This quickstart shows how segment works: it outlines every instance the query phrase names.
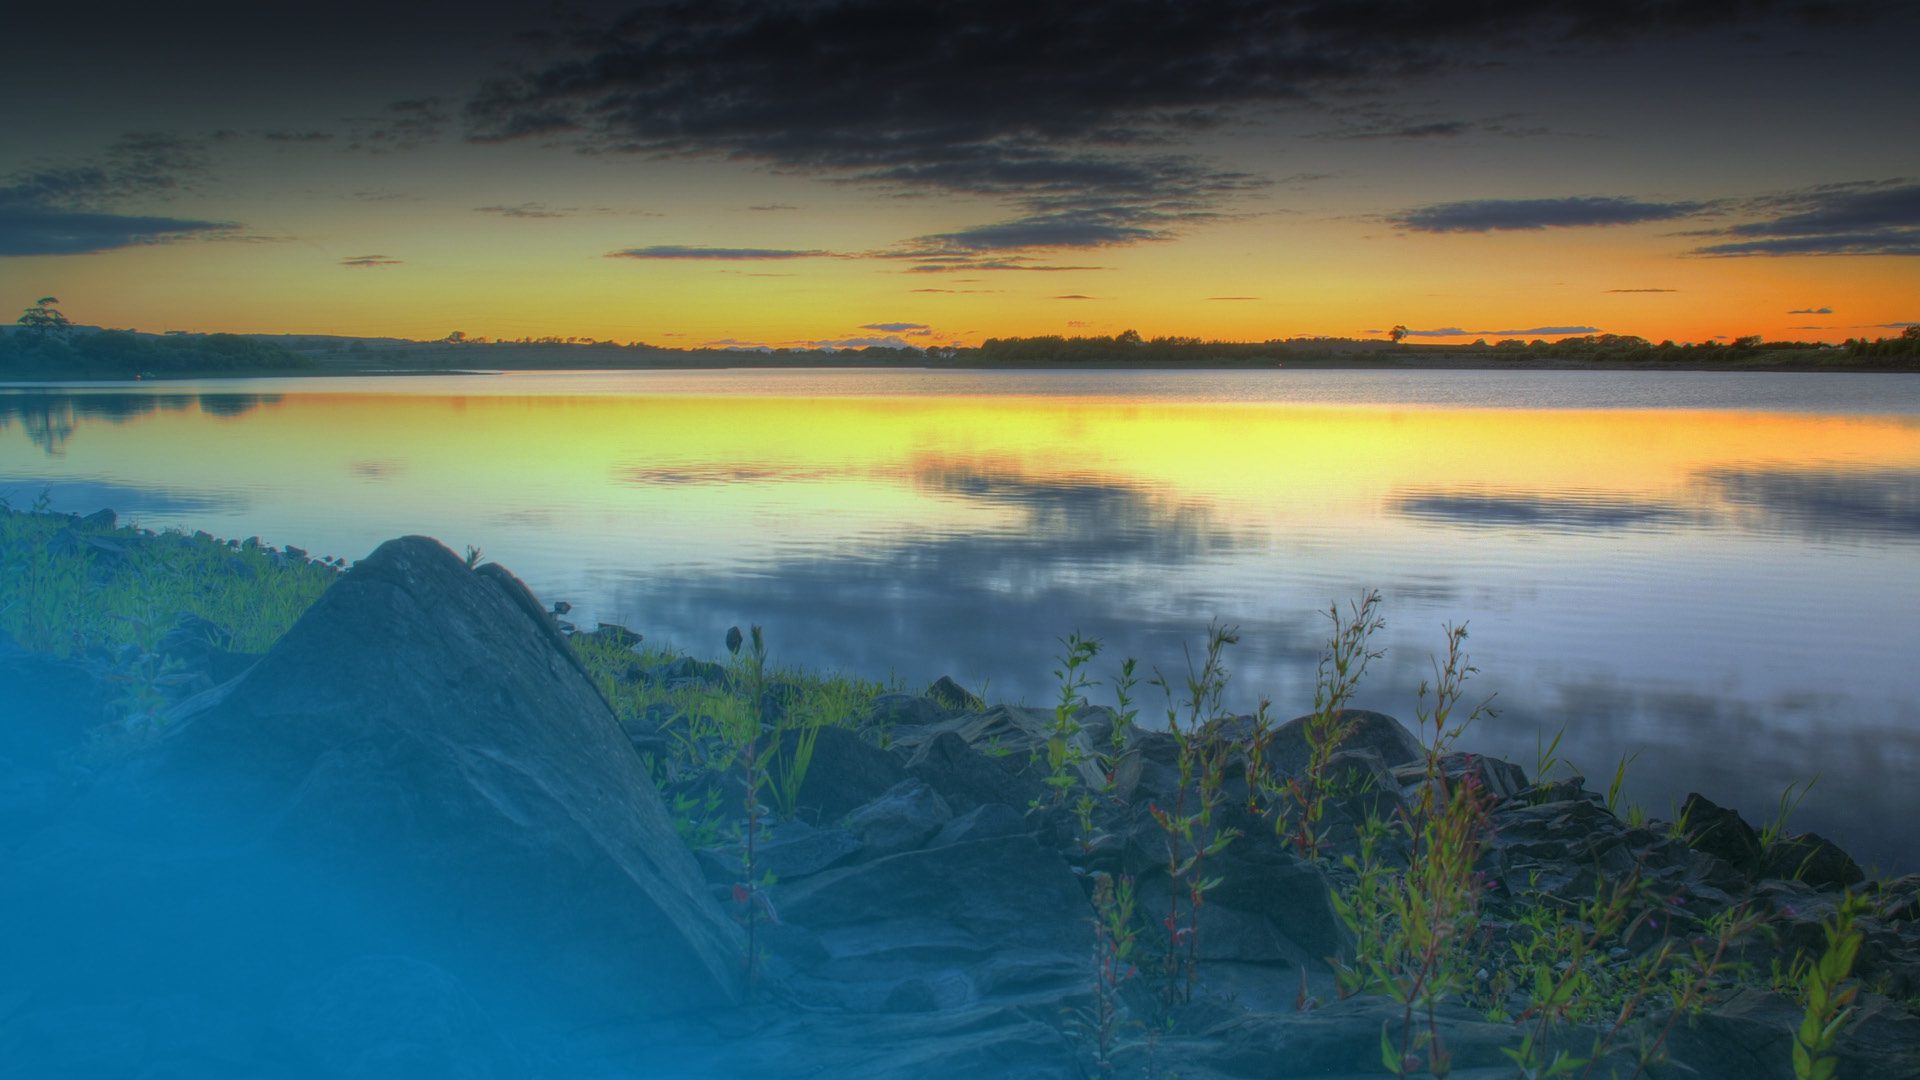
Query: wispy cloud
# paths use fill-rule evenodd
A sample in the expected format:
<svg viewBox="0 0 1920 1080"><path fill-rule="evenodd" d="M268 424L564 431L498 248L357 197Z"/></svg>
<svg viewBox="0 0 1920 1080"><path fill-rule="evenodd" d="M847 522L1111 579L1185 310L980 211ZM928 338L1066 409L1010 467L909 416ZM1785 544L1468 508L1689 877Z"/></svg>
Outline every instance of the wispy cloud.
<svg viewBox="0 0 1920 1080"><path fill-rule="evenodd" d="M1360 105L1334 110L1335 122L1333 127L1309 133L1304 137L1312 139L1350 141L1448 139L1476 135L1491 135L1509 138L1526 138L1552 134L1545 126L1521 124L1517 113L1487 118L1455 118L1424 114L1409 114L1378 103L1364 103Z"/></svg>
<svg viewBox="0 0 1920 1080"><path fill-rule="evenodd" d="M192 236L209 236L239 229L237 223L173 217L149 213L121 213L117 208L127 201L165 199L189 188L209 170L209 158L204 143L153 133L131 133L116 141L99 157L74 163L23 170L0 178L0 257L91 254L121 248L168 242Z"/></svg>
<svg viewBox="0 0 1920 1080"><path fill-rule="evenodd" d="M1256 301L1262 298L1255 296L1213 296L1204 298L1208 301Z"/></svg>
<svg viewBox="0 0 1920 1080"><path fill-rule="evenodd" d="M833 257L833 252L815 249L732 248L680 245L654 245L610 252L606 257L645 260L684 260L749 261Z"/></svg>
<svg viewBox="0 0 1920 1080"><path fill-rule="evenodd" d="M380 268L404 264L402 260L379 254L365 255L341 258L338 264L344 267L359 268Z"/></svg>
<svg viewBox="0 0 1920 1080"><path fill-rule="evenodd" d="M577 212L576 208L554 208L539 202L525 202L514 205L496 205L476 207L476 212L521 219L547 219L568 217Z"/></svg>
<svg viewBox="0 0 1920 1080"><path fill-rule="evenodd" d="M1724 257L1813 255L1920 256L1920 184L1905 179L1829 185L1755 200L1750 209L1769 216L1702 234L1726 239L1694 249L1694 254Z"/></svg>
<svg viewBox="0 0 1920 1080"><path fill-rule="evenodd" d="M1091 300L1098 298L1081 294L1065 294L1052 297L1052 299L1059 300L1072 300L1076 301Z"/></svg>
<svg viewBox="0 0 1920 1080"><path fill-rule="evenodd" d="M908 268L905 272L921 274L987 271L1071 272L1105 270L1103 266L1079 264L1049 264L1033 262L1030 256L1019 255L1009 256L981 257L965 254L930 254L918 252L909 254L893 253L872 253L873 257L894 258L909 258L923 260Z"/></svg>
<svg viewBox="0 0 1920 1080"><path fill-rule="evenodd" d="M865 323L859 328L867 330L896 333L929 333L931 328L928 324L913 322Z"/></svg>
<svg viewBox="0 0 1920 1080"><path fill-rule="evenodd" d="M1406 211L1391 218L1394 223L1411 231L1438 233L1507 231L1578 227L1617 226L1678 219L1700 213L1706 205L1698 202L1651 202L1629 197L1578 196L1574 197L1503 200L1473 200L1435 204Z"/></svg>
<svg viewBox="0 0 1920 1080"><path fill-rule="evenodd" d="M1787 312L1789 314L1805 314L1824 315L1833 314L1834 310L1830 307L1811 308L1792 309Z"/></svg>
<svg viewBox="0 0 1920 1080"><path fill-rule="evenodd" d="M1591 326L1541 326L1528 328L1506 329L1464 329L1457 327L1447 327L1427 329L1412 329L1405 332L1407 337L1540 337L1596 334L1602 332L1599 328ZM1368 333L1383 334L1382 330L1372 330Z"/></svg>
<svg viewBox="0 0 1920 1080"><path fill-rule="evenodd" d="M453 120L448 103L437 97L397 100L388 104L378 116L350 118L344 122L348 129L348 149L376 153L410 150L439 140L445 134Z"/></svg>
<svg viewBox="0 0 1920 1080"><path fill-rule="evenodd" d="M1675 293L1680 291L1672 288L1647 287L1643 288L1619 288L1604 290L1610 294L1656 294Z"/></svg>
<svg viewBox="0 0 1920 1080"><path fill-rule="evenodd" d="M920 348L896 335L890 335L881 337L853 337L807 341L807 347L818 349L850 349L873 348L916 349Z"/></svg>

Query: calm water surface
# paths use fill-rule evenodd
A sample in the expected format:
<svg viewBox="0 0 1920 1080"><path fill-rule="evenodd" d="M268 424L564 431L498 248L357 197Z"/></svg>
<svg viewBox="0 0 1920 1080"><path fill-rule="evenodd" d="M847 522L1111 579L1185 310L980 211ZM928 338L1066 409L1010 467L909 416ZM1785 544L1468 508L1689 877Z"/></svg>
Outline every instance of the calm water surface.
<svg viewBox="0 0 1920 1080"><path fill-rule="evenodd" d="M1382 590L1388 651L1361 703L1407 718L1445 622L1468 622L1479 686L1502 710L1467 734L1466 745L1533 765L1538 738L1566 728L1561 750L1601 787L1621 754L1638 750L1626 793L1659 817L1691 789L1766 820L1789 780L1822 777L1795 819L1888 869L1920 869L1920 669L1920 379L1899 376L1433 372L991 373L820 370L537 374L172 383L60 389L0 386L0 492L20 507L47 488L57 509L113 508L149 527L178 526L358 558L383 539L413 531L480 548L584 623L622 621L662 645L713 656L728 625L761 622L777 660L920 684L946 672L1001 699L1047 701L1056 637L1076 629L1108 643L1102 662L1130 655L1174 675L1212 618L1241 626L1231 698L1245 709L1264 693L1288 716L1307 706L1328 603Z"/></svg>

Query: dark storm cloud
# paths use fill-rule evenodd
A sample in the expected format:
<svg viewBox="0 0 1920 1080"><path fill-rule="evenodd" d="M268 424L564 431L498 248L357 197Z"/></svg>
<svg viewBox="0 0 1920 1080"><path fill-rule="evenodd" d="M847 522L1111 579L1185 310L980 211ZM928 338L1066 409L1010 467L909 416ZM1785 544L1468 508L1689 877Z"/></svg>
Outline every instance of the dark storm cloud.
<svg viewBox="0 0 1920 1080"><path fill-rule="evenodd" d="M599 28L570 27L542 38L556 51L529 71L487 83L465 105L469 136L482 142L536 137L603 152L726 158L904 192L984 195L1012 204L1019 216L953 234L980 244L1096 246L1164 239L1189 219L1268 182L1165 148L1262 110L1347 93L1351 88L1484 62L1487 53L1733 25L1751 30L1792 5L1761 0L1719 4L1650 0L1626 8L1553 0L1462 6L1402 0L1339 4L1330 0L1130 0L1096 5L1056 0L986 0L972 4L904 4L867 0L761 3L654 0ZM1091 211L1115 216L1105 229L1034 220L1052 214ZM1445 136L1453 120L1438 117L1406 125L1402 135Z"/></svg>
<svg viewBox="0 0 1920 1080"><path fill-rule="evenodd" d="M1920 183L1906 180L1838 184L1756 200L1750 209L1768 215L1761 220L1742 223L1706 234L1726 239L1694 249L1695 254L1717 256L1863 255L1920 256Z"/></svg>
<svg viewBox="0 0 1920 1080"><path fill-rule="evenodd" d="M339 265L352 268L379 268L404 264L402 260L379 254L372 254L352 257L346 257L339 260Z"/></svg>
<svg viewBox="0 0 1920 1080"><path fill-rule="evenodd" d="M1625 225L1677 219L1701 212L1703 204L1691 202L1649 202L1627 197L1580 197L1503 200L1473 200L1443 203L1412 209L1390 219L1397 225L1415 231L1436 233L1535 230L1551 228Z"/></svg>
<svg viewBox="0 0 1920 1080"><path fill-rule="evenodd" d="M834 253L822 250L774 249L762 248L727 248L679 245L654 245L652 246L626 249L609 253L606 257L646 260L769 260L829 257Z"/></svg>
<svg viewBox="0 0 1920 1080"><path fill-rule="evenodd" d="M150 133L133 133L122 137L97 158L72 164L49 165L13 173L0 180L0 257L86 254L235 229L235 223L115 212L116 205L134 199L163 199L190 186L207 169L208 159L203 143Z"/></svg>

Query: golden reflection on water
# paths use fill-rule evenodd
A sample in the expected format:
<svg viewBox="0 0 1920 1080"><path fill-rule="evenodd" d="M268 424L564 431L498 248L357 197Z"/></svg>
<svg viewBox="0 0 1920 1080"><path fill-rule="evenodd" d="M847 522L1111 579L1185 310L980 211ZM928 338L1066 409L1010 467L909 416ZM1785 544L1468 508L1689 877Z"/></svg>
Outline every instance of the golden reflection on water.
<svg viewBox="0 0 1920 1080"><path fill-rule="evenodd" d="M654 379L611 384L619 393L513 392L569 383L519 380L287 385L273 398L0 393L0 494L21 507L45 484L62 510L112 507L155 527L177 525L357 558L387 537L415 531L478 547L583 619L633 620L654 643L710 653L729 622L765 622L785 661L881 676L991 678L998 694L1043 701L1054 636L1077 627L1108 639L1114 653L1178 667L1180 643L1216 615L1247 630L1235 671L1256 692L1310 701L1319 608L1366 585L1387 591L1392 649L1375 706L1402 713L1442 620L1471 620L1487 684L1509 705L1503 727L1487 724L1479 747L1524 759L1536 734L1578 717L1565 750L1583 763L1666 745L1670 761L1713 761L1729 800L1763 815L1785 782L1821 769L1873 794L1806 818L1843 835L1920 814L1920 798L1864 777L1920 768L1920 717L1908 668L1920 618L1920 410L1904 399L1884 415L1859 403L1828 410L1509 408L1202 400L1113 394L835 393L697 392L710 383L689 375L664 394ZM1912 838L1888 837L1879 850L1920 866ZM1708 782L1675 767L1674 785ZM1681 792L1646 791L1651 806Z"/></svg>
<svg viewBox="0 0 1920 1080"><path fill-rule="evenodd" d="M1920 424L1911 418L1716 411L1551 411L1169 403L1049 396L910 398L679 396L545 397L301 393L231 416L211 416L194 407L155 412L111 426L74 417L50 473L103 476L140 488L221 488L263 495L274 490L363 512L421 501L470 522L512 508L632 508L646 491L724 507L779 486L791 529L814 530L798 517L828 511L870 521L910 515L921 526L959 525L953 478L961 474L1032 484L1125 486L1155 501L1205 504L1227 524L1257 524L1282 511L1374 517L1383 501L1412 492L1540 493L1662 503L1702 499L1701 478L1722 470L1920 469ZM38 456L10 439L0 463L31 467Z"/></svg>

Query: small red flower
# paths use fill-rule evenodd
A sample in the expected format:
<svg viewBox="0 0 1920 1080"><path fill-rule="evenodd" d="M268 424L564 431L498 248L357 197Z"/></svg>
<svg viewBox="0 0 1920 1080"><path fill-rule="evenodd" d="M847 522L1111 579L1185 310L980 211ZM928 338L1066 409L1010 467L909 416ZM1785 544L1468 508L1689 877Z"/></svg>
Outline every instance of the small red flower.
<svg viewBox="0 0 1920 1080"><path fill-rule="evenodd" d="M735 903L743 905L750 903L751 894L747 885L735 882L732 886L732 898Z"/></svg>

